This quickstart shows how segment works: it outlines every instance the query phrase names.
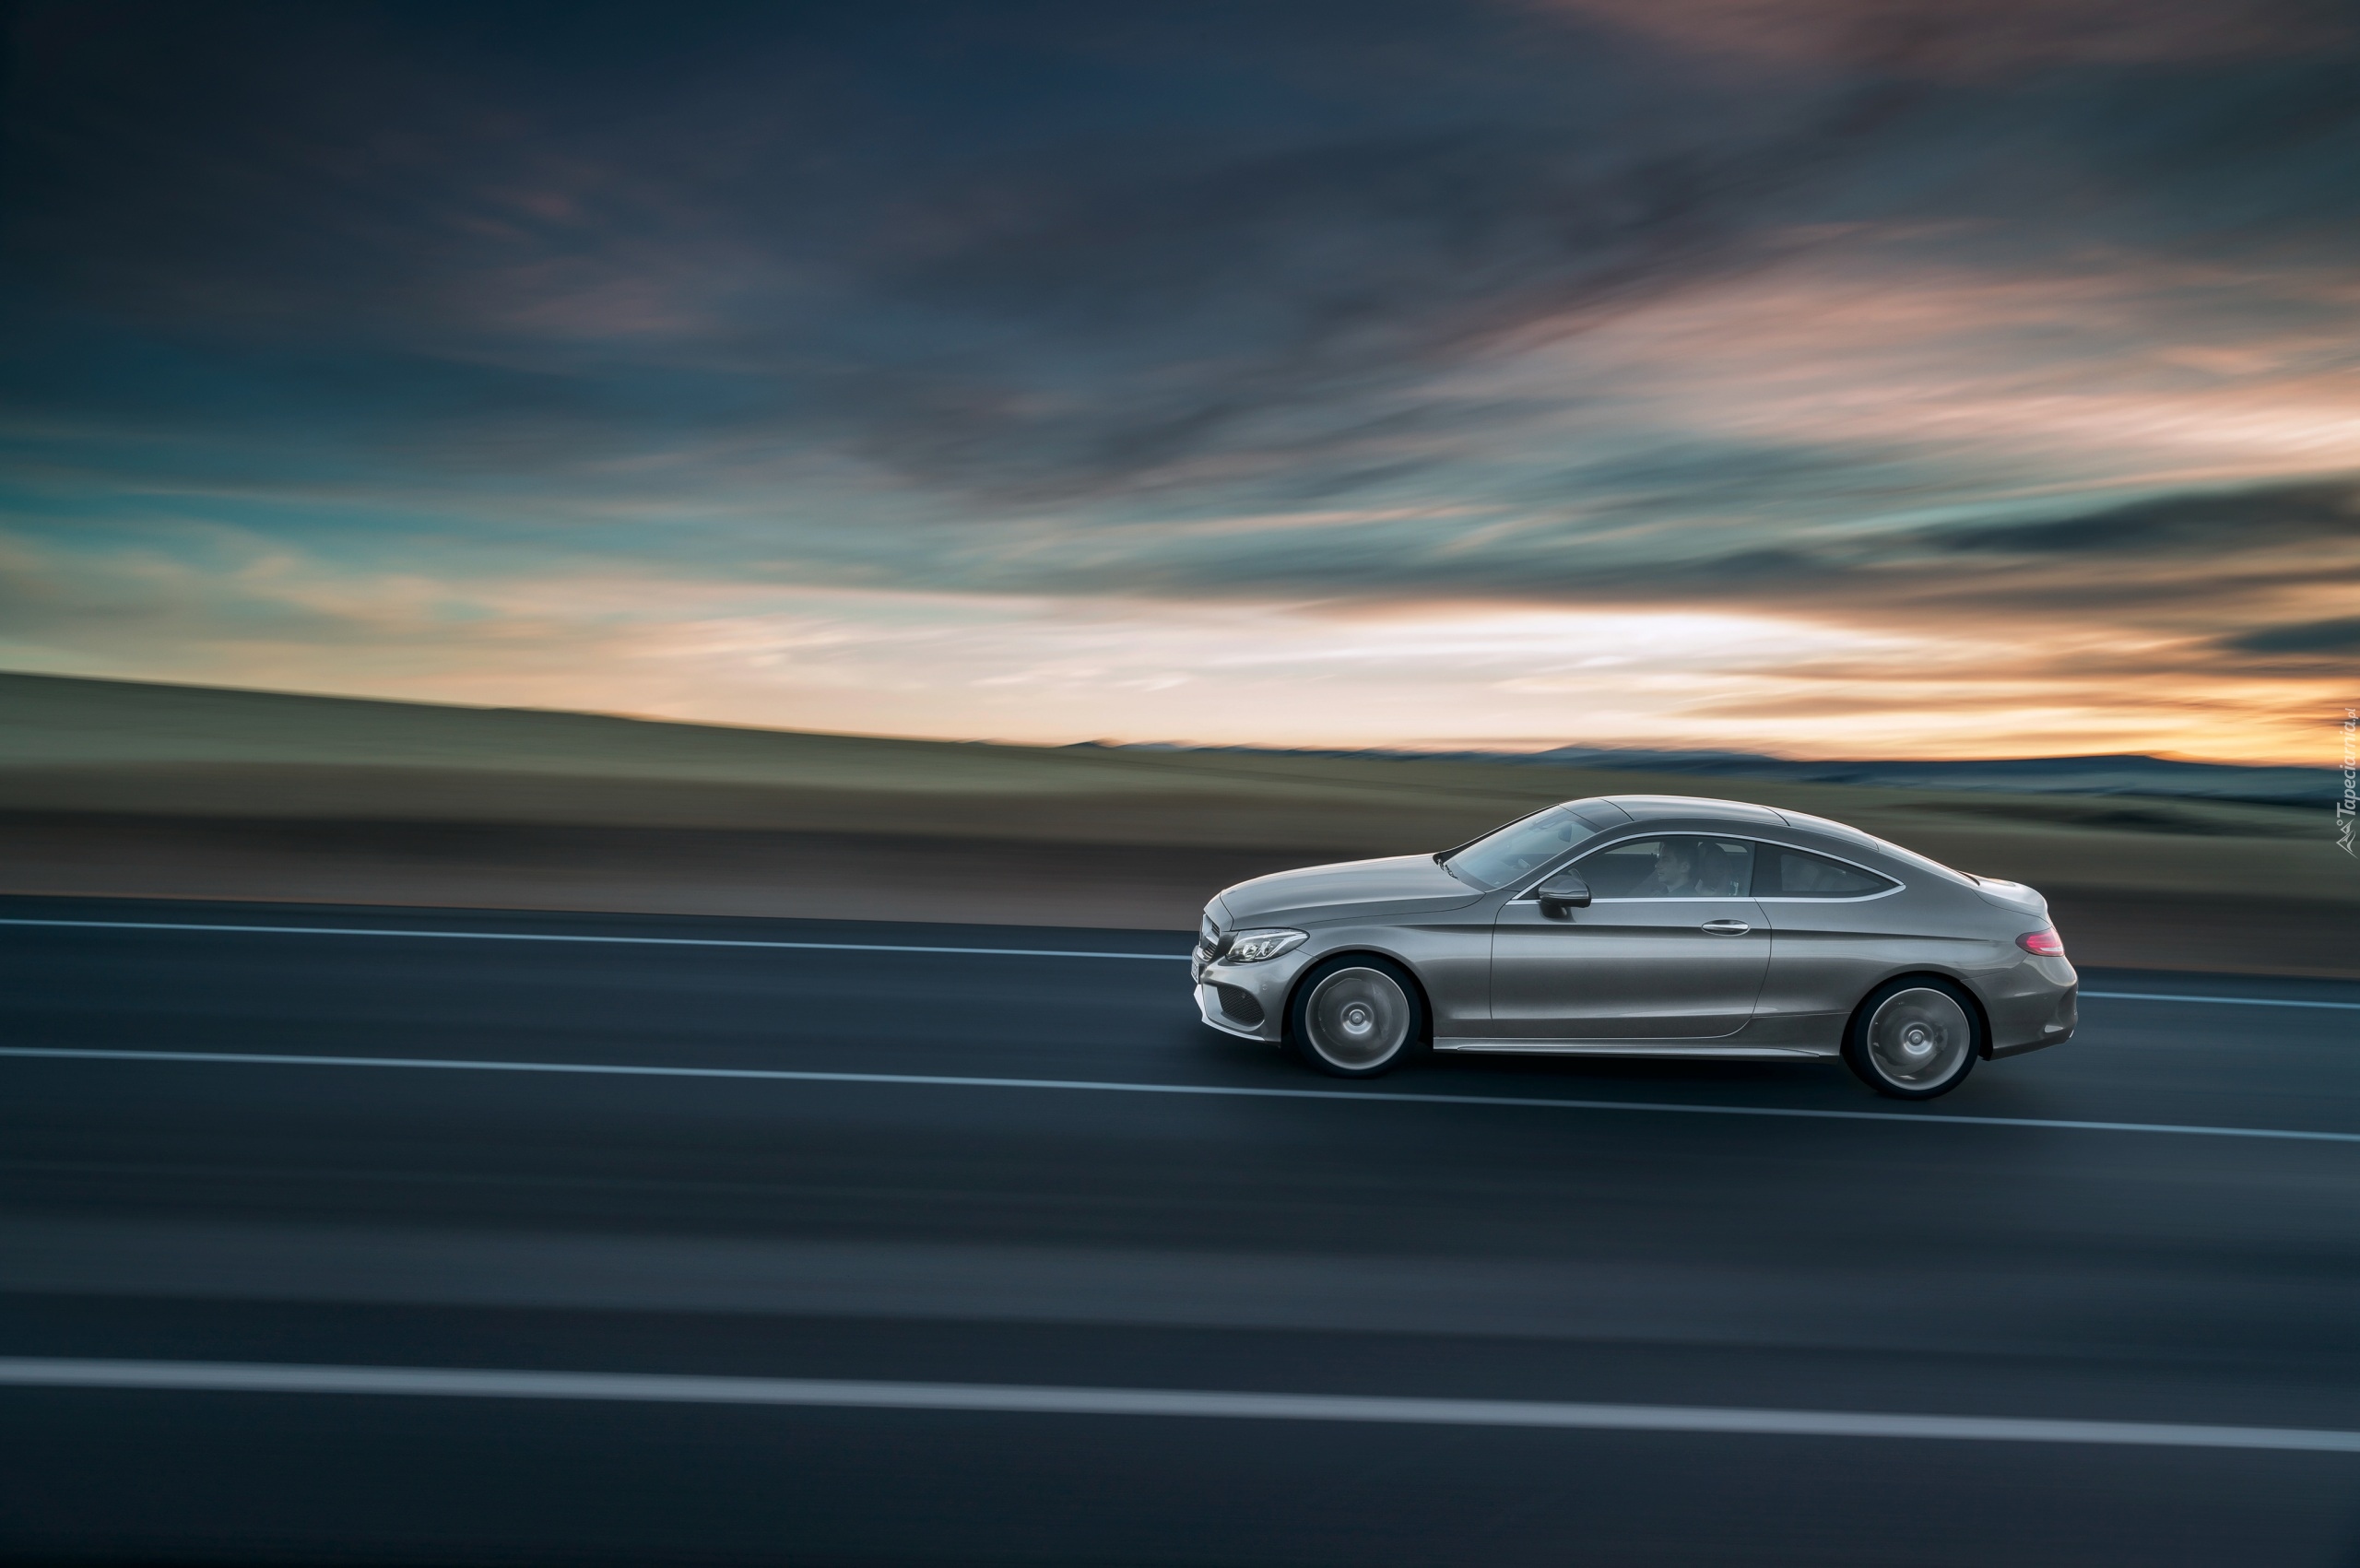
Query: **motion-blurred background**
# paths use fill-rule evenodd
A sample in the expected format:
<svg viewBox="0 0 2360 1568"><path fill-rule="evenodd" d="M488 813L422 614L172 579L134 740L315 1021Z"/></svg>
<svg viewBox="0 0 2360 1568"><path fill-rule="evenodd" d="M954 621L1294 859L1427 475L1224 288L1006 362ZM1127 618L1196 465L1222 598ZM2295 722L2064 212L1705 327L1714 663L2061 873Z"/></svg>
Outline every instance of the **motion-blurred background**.
<svg viewBox="0 0 2360 1568"><path fill-rule="evenodd" d="M1572 796L1658 791L1753 798L1847 820L1975 871L2038 885L2082 961L2144 968L2333 976L2360 973L2350 934L2360 913L2360 878L2335 850L2328 770L2161 764L2133 757L2006 763L1782 763L1760 757L1633 753L1557 758L1104 746L1014 747L798 734L529 711L466 709L21 676L0 678L0 857L10 892L1188 929L1213 890L1293 864L1446 848L1511 817Z"/></svg>
<svg viewBox="0 0 2360 1568"><path fill-rule="evenodd" d="M2332 843L2360 568L2355 29L2337 5L1866 0L1538 1L1341 6L16 6L0 14L0 878L11 890L1096 922L1181 927L1223 881L1292 861L1440 846L1540 801L1616 788L1734 794L1844 816L1976 869L2050 887L2077 953L2118 961L2338 973L2360 876ZM751 733L760 728L1012 745L984 749ZM200 685L374 699L370 704L218 694Z"/></svg>
<svg viewBox="0 0 2360 1568"><path fill-rule="evenodd" d="M2360 16L2346 0L1488 0L775 5L0 2L0 1561L48 1563L682 1563L1826 1568L2360 1565L2360 862L2350 855L2360 572ZM1278 867L1446 847L1552 800L1621 792L1734 796L1826 815L2046 895L2083 984L2071 1043L1986 1066L1932 1108L1874 1097L1836 1062L1421 1054L1377 1084L1346 1083L1198 1020L1184 964L1206 898Z"/></svg>

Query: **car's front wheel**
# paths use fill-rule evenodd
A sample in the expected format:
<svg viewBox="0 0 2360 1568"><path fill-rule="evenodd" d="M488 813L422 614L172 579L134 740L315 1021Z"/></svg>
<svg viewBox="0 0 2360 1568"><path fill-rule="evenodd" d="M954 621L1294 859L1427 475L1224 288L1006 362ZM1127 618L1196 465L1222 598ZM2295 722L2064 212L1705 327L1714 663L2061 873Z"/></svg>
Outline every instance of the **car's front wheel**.
<svg viewBox="0 0 2360 1568"><path fill-rule="evenodd" d="M1397 965L1375 957L1346 955L1317 965L1298 985L1290 1007L1286 1035L1289 1045L1307 1064L1323 1072L1340 1077L1373 1077L1394 1067L1424 1032L1423 1005L1416 984Z"/></svg>
<svg viewBox="0 0 2360 1568"><path fill-rule="evenodd" d="M1844 1057L1858 1076L1882 1094L1911 1100L1931 1099L1952 1091L1969 1075L1984 1047L1980 1015L1972 998L1953 983L1934 976L1901 978L1878 988L1864 1000L1851 1020L1844 1046Z"/></svg>

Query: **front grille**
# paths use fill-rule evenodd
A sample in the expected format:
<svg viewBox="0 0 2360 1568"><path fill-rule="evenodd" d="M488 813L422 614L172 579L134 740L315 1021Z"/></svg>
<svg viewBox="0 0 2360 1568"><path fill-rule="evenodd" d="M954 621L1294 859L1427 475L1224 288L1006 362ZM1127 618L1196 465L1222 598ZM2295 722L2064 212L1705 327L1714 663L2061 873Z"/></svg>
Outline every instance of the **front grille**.
<svg viewBox="0 0 2360 1568"><path fill-rule="evenodd" d="M1253 994L1236 986L1223 984L1215 985L1216 996L1221 1011L1233 1021L1245 1026L1260 1025L1266 1014L1259 1001Z"/></svg>
<svg viewBox="0 0 2360 1568"><path fill-rule="evenodd" d="M1225 944L1225 938L1210 916L1200 925L1198 939L1192 951L1192 971L1199 977L1205 969L1219 957Z"/></svg>

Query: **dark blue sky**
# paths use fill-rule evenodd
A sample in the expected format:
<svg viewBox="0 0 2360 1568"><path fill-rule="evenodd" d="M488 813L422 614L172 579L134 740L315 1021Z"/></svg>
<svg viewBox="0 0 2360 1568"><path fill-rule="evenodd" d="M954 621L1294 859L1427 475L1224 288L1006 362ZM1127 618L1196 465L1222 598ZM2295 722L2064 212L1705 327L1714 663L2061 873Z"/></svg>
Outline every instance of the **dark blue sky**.
<svg viewBox="0 0 2360 1568"><path fill-rule="evenodd" d="M1631 740L1848 753L2142 749L2317 761L2360 652L2360 96L2349 6L1578 0L1568 4L970 6L17 6L9 18L0 175L0 662L16 667L574 706L904 733L1512 744Z"/></svg>

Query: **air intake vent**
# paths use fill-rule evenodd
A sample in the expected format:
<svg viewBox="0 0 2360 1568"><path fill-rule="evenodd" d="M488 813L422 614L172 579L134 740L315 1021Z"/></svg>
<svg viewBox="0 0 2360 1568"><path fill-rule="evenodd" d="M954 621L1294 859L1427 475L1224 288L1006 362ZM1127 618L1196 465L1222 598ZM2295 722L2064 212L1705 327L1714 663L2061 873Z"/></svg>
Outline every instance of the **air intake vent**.
<svg viewBox="0 0 2360 1568"><path fill-rule="evenodd" d="M1245 1026L1260 1025L1264 1019L1264 1010L1257 998L1244 989L1231 984L1218 984L1215 988L1221 1010L1233 1021Z"/></svg>

